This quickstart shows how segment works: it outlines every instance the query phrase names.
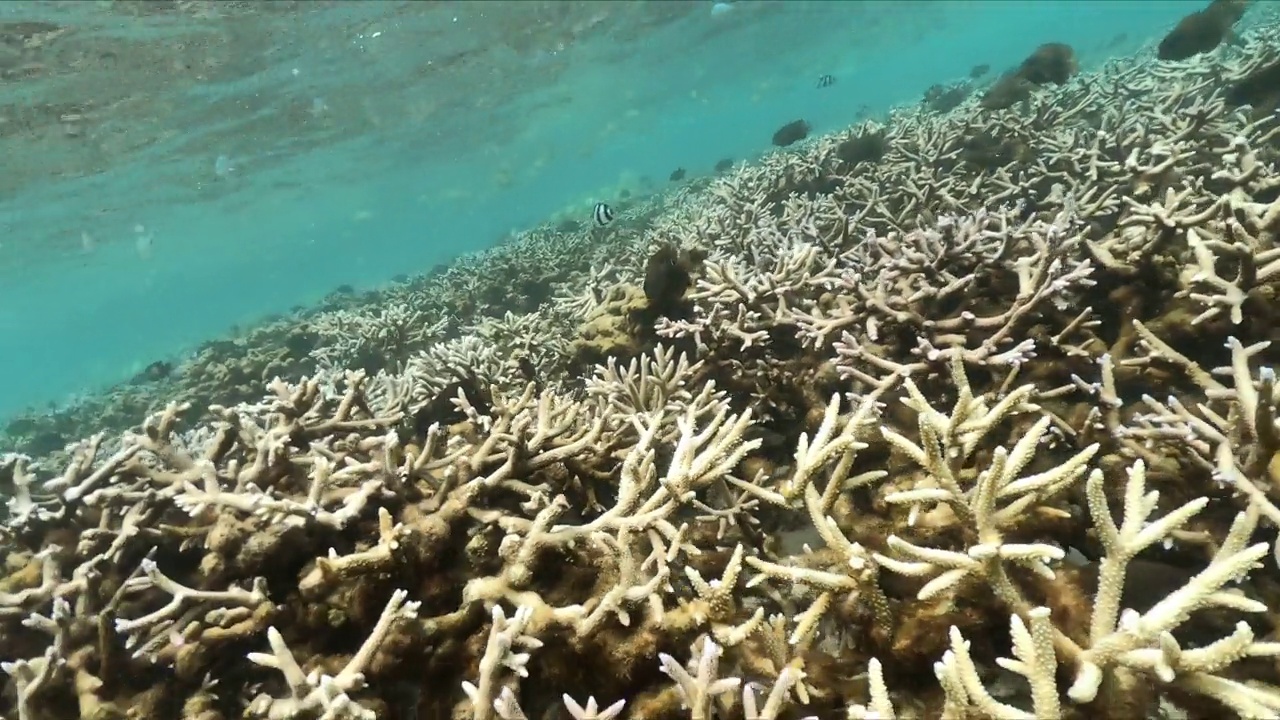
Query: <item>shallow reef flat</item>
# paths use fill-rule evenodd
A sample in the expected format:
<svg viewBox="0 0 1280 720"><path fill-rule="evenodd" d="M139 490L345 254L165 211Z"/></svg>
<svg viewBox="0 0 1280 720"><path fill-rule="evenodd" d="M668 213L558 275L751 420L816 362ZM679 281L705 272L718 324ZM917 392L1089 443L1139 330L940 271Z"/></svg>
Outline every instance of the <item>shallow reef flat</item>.
<svg viewBox="0 0 1280 720"><path fill-rule="evenodd" d="M10 421L0 483L10 497L1 532L0 657L7 680L0 716L16 720L144 718L474 718L1082 718L1280 717L1280 575L1275 550L1280 513L1280 394L1274 370L1280 333L1280 131L1275 80L1280 23L1272 16L1211 53L1159 62L1153 50L1020 92L1010 104L950 93L945 113L924 104L788 147L719 176L616 205L613 223L538 227L488 251L374 294L347 294L244 333L66 410Z"/></svg>

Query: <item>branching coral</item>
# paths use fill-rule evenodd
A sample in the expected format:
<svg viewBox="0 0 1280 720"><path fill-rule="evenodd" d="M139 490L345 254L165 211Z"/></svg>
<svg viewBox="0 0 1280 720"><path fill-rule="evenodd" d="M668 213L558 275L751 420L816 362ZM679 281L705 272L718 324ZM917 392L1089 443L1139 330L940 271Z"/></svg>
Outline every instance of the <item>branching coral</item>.
<svg viewBox="0 0 1280 720"><path fill-rule="evenodd" d="M1277 122L1227 108L1221 81L1257 64L1277 25L1171 70L1146 57L1110 63L1029 99L1023 108L991 112L970 99L945 115L909 109L735 169L705 186L631 208L608 230L535 231L386 297L380 310L352 299L302 323L306 335L350 312L361 315L353 345L307 343L308 374L273 372L281 358L215 371L201 360L190 377L237 377L225 398L169 397L130 432L91 435L48 456L4 455L0 475L8 496L0 597L0 664L11 686L0 713L29 720L75 717L311 718L450 717L513 720L565 712L576 720L695 717L1036 717L1273 716L1280 712L1275 528L1280 522L1280 392L1276 386ZM695 256L660 313L646 313L645 266L655 247L674 257ZM364 369L315 368L315 356L364 365ZM604 324L618 337L581 349ZM266 395L236 398L249 381Z"/></svg>
<svg viewBox="0 0 1280 720"><path fill-rule="evenodd" d="M247 658L253 663L280 671L291 694L285 700L261 694L248 707L248 713L273 720L311 715L337 720L348 718L359 720L374 720L378 714L365 709L351 699L349 694L365 685L365 670L397 619L416 618L419 602L406 602L406 592L397 589L392 595L370 634L351 659L334 676L315 672L305 674L279 632L274 626L267 631L272 653L250 653Z"/></svg>

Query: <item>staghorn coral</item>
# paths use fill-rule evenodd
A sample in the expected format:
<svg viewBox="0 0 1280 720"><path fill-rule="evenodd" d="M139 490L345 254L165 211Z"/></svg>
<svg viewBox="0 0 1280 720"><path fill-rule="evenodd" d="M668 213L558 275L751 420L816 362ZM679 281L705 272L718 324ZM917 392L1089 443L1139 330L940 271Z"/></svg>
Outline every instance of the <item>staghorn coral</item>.
<svg viewBox="0 0 1280 720"><path fill-rule="evenodd" d="M0 661L10 683L0 713L23 720L70 717L331 718L403 717L592 718L993 717L1274 717L1280 710L1276 526L1280 524L1280 393L1275 384L1278 121L1231 109L1223 96L1266 55L1277 24L1267 19L1241 43L1169 69L1145 55L1078 76L1029 100L1024 114L962 104L946 115L913 108L779 153L637 211L615 246L559 272L556 257L583 253L587 232L559 246L545 229L438 275L437 294L411 307L449 307L458 324L406 344L394 333L369 333L363 349L397 359L375 369L313 369L307 378L259 378L266 396L193 405L177 397L128 433L92 435L56 457L3 456L0 482L10 489L0 592ZM645 316L644 278L653 251L704 259L685 279L678 317ZM546 270L507 313L488 297L484 278L535 256ZM877 152L849 160L849 141L870 136Z"/></svg>
<svg viewBox="0 0 1280 720"><path fill-rule="evenodd" d="M263 385L278 377L296 382L323 371L357 367L372 373L400 371L420 353L430 351L439 341L478 336L480 326L516 307L521 314L550 305L558 318L565 304L584 314L591 312L609 282L619 277L614 263L628 264L645 251L639 229L656 215L694 201L692 195L681 193L671 197L654 197L621 212L604 238L586 228L561 231L541 226L482 252L462 257L450 266L377 291L360 294L335 293L316 309L297 309L288 317L267 319L233 338L206 342L187 357L172 362L173 372L153 382L123 384L48 411L33 411L11 419L0 430L0 440L6 448L41 456L57 453L84 434L81 426L115 434L135 428L140 418L163 409L170 402L188 402L197 408L257 401Z"/></svg>

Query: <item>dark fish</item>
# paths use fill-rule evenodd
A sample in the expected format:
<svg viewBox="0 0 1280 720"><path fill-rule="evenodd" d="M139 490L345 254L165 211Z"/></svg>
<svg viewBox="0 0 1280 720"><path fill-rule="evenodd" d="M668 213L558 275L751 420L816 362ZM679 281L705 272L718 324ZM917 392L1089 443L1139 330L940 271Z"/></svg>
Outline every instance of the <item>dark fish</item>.
<svg viewBox="0 0 1280 720"><path fill-rule="evenodd" d="M1214 0L1206 8L1183 17L1171 32L1162 39L1158 47L1157 56L1159 60L1184 60L1199 54L1211 51L1231 36L1233 27L1246 10L1246 3L1241 0Z"/></svg>
<svg viewBox="0 0 1280 720"><path fill-rule="evenodd" d="M680 250L673 245L664 243L647 260L643 289L648 301L648 309L659 316L678 317L684 294L692 284L692 273L706 258L705 252L696 248Z"/></svg>
<svg viewBox="0 0 1280 720"><path fill-rule="evenodd" d="M975 66L970 71L968 76L972 79L978 79L985 76L990 70L990 64L980 64Z"/></svg>
<svg viewBox="0 0 1280 720"><path fill-rule="evenodd" d="M601 202L596 204L594 210L594 218L597 225L604 226L608 224L613 220L614 216L613 210L605 203Z"/></svg>
<svg viewBox="0 0 1280 720"><path fill-rule="evenodd" d="M836 83L836 79L831 74L823 74L818 79L816 87L820 89L828 87Z"/></svg>
<svg viewBox="0 0 1280 720"><path fill-rule="evenodd" d="M802 119L790 122L780 128L773 134L772 143L776 146L785 147L805 139L808 135L811 128L807 122Z"/></svg>
<svg viewBox="0 0 1280 720"><path fill-rule="evenodd" d="M419 439L424 438L433 424L448 426L465 420L467 415L459 409L454 400L460 392L471 402L477 411L484 415L488 414L493 406L492 394L473 372L469 371L467 376L454 381L445 387L409 417L400 429L402 440Z"/></svg>
<svg viewBox="0 0 1280 720"><path fill-rule="evenodd" d="M679 167L670 174L669 179L672 182L678 182L684 179L687 175L687 171L683 167Z"/></svg>
<svg viewBox="0 0 1280 720"><path fill-rule="evenodd" d="M1051 83L1058 85L1064 84L1079 71L1079 66L1073 48L1068 44L1052 42L1040 45L1019 67L1018 76L1036 85L1043 85Z"/></svg>
<svg viewBox="0 0 1280 720"><path fill-rule="evenodd" d="M731 158L724 158L717 162L714 167L714 171L718 173L726 172L734 167L734 160Z"/></svg>
<svg viewBox="0 0 1280 720"><path fill-rule="evenodd" d="M979 103L983 108L993 110L1006 109L1029 98L1036 87L1051 83L1058 85L1064 84L1079 71L1079 66L1071 46L1060 43L1047 43L1040 46L1015 69L1005 74L988 89Z"/></svg>
<svg viewBox="0 0 1280 720"><path fill-rule="evenodd" d="M1280 107L1280 61L1274 61L1269 64L1262 66L1240 79L1228 89L1224 99L1228 106L1236 107L1249 104L1257 115L1266 115Z"/></svg>
<svg viewBox="0 0 1280 720"><path fill-rule="evenodd" d="M969 96L972 87L967 83L959 83L953 86L935 85L931 86L924 95L923 104L932 111L940 113L949 112L963 103Z"/></svg>
<svg viewBox="0 0 1280 720"><path fill-rule="evenodd" d="M151 363L130 381L134 384L142 384L152 382L157 382L170 376L174 370L174 366L169 362L161 360Z"/></svg>

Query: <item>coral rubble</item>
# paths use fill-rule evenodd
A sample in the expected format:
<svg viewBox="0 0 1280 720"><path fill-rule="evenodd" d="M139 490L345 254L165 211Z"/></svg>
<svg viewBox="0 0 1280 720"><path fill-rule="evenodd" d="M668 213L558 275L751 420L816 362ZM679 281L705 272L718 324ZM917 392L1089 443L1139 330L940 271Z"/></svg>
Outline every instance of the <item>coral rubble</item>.
<svg viewBox="0 0 1280 720"><path fill-rule="evenodd" d="M59 453L3 455L0 482L9 491L0 595L0 666L8 679L0 715L17 720L68 718L539 718L562 712L573 718L1032 718L1277 717L1280 707L1276 526L1280 524L1280 394L1275 374L1280 253L1280 119L1228 104L1231 88L1270 59L1278 22L1267 17L1240 40L1171 69L1145 54L1056 82L1010 110L969 98L944 114L918 108L810 141L624 211L610 228L541 229L421 283L411 282L373 300L281 322L306 340L292 353L268 347L234 369L196 362L163 374L170 387L265 384L260 398L165 403L135 429L78 440Z"/></svg>

